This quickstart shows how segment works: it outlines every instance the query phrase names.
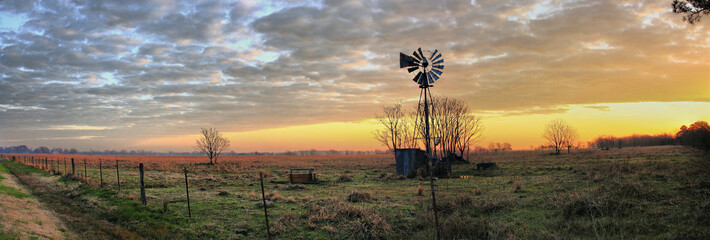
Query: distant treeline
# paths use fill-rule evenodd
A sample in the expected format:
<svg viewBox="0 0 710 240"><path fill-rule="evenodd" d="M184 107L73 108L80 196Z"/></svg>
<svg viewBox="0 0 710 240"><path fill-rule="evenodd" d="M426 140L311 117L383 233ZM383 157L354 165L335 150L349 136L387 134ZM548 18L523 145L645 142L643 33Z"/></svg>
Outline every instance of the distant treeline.
<svg viewBox="0 0 710 240"><path fill-rule="evenodd" d="M633 135L624 137L604 136L600 136L590 142L588 146L606 150L613 148L634 147L645 146L678 145L688 146L704 150L710 150L710 127L706 121L697 121L688 127L683 125L675 135L670 134L646 135Z"/></svg>
<svg viewBox="0 0 710 240"><path fill-rule="evenodd" d="M0 153L29 153L52 154L73 154L96 155L189 155L204 155L204 153L196 151L192 152L175 152L171 151L167 152L158 152L142 150L111 150L97 151L93 150L87 151L79 151L74 148L69 149L61 148L50 148L42 146L33 149L25 145L18 145L20 146L0 147ZM318 150L313 149L309 150L290 151L280 152L243 152L239 153L232 151L222 155L354 155L377 154L384 154L388 152L379 150L367 151L341 150Z"/></svg>
<svg viewBox="0 0 710 240"><path fill-rule="evenodd" d="M667 134L649 135L639 135L637 134L629 136L622 137L606 136L600 136L598 137L590 143L590 146L606 150L613 148L633 147L648 146L675 145L676 143L674 136L670 134L666 133Z"/></svg>

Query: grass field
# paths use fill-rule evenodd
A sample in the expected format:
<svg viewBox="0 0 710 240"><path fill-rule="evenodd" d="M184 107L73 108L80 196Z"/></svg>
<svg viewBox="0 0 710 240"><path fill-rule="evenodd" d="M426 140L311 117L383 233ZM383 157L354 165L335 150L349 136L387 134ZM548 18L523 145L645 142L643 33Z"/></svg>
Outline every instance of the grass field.
<svg viewBox="0 0 710 240"><path fill-rule="evenodd" d="M394 176L394 158L390 155L287 156L240 156L221 160L216 166L204 165L205 158L185 157L179 158L143 156L66 156L75 158L77 176L83 174L83 158L87 159L88 178L65 175L62 156L50 168L62 173L50 174L10 161L1 162L31 188L42 202L54 208L69 205L59 215L79 212L75 217L93 220L66 226L88 239L93 233L115 238L140 237L160 239L185 238L247 239L267 238L259 182L259 171L265 174L266 197L274 203L268 210L272 236L282 239L432 239L436 236L429 179ZM436 180L437 201L442 239L622 239L710 239L710 160L708 154L678 146L614 149L607 151L587 149L557 156L541 152L514 152L473 156L474 162L497 162L500 169L479 171L471 164L453 165L454 175L465 177ZM321 181L317 184L288 184L287 173L291 167L313 167ZM147 206L141 205L137 165L140 161L146 165L145 177ZM188 220L183 167L188 169L192 218ZM117 192L115 159L120 159L121 192ZM99 188L98 158L102 158L104 189ZM95 221L112 226L97 232L91 232ZM56 155L31 156L56 159ZM23 162L23 155L17 155L17 162Z"/></svg>

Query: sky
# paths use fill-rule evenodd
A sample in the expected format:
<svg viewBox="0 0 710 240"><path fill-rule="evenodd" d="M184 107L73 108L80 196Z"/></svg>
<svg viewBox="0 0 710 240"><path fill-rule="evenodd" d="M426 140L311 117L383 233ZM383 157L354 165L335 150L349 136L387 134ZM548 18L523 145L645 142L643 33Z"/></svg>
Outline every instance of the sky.
<svg viewBox="0 0 710 240"><path fill-rule="evenodd" d="M334 1L208 1L131 0L115 1L83 0L65 1L2 0L0 6L0 146L26 145L101 150L140 149L158 151L192 151L201 128L216 128L232 141L231 150L238 152L301 150L305 149L370 150L385 148L374 139L372 132L380 127L373 118L382 106L400 102L411 107L418 101L419 90L408 71L398 68L399 52L410 53L418 48L442 51L446 65L443 76L432 89L433 94L463 99L483 121L485 129L481 143L508 142L517 150L544 144L542 132L547 121L562 117L579 131L580 141L588 141L600 135L618 135L671 133L698 120L710 121L710 26L708 17L691 26L671 11L671 1L499 0L449 1Z"/></svg>

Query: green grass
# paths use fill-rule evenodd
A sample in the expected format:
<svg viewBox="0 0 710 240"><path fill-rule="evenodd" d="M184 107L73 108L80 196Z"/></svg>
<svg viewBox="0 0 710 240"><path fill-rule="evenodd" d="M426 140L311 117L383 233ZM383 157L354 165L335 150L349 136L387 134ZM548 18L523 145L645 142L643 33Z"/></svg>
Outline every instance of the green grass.
<svg viewBox="0 0 710 240"><path fill-rule="evenodd" d="M1 185L0 186L0 194L2 194L10 196L21 199L29 197L29 195L23 192L18 189Z"/></svg>
<svg viewBox="0 0 710 240"><path fill-rule="evenodd" d="M11 187L3 185L2 184L2 180L6 179L0 175L0 194L8 195L9 196L22 199L26 198L31 196L27 194L18 189ZM10 173L9 169L6 168L5 165L8 161L4 159L0 159L0 173L4 173L8 174Z"/></svg>
<svg viewBox="0 0 710 240"><path fill-rule="evenodd" d="M0 229L0 240L13 240L20 239L20 237L18 234L11 232L6 232L6 230L2 229Z"/></svg>

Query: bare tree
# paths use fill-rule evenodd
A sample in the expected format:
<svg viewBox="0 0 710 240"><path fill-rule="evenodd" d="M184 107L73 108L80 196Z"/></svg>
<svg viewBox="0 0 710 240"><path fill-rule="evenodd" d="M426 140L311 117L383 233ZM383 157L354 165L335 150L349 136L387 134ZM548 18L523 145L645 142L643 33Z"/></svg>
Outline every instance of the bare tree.
<svg viewBox="0 0 710 240"><path fill-rule="evenodd" d="M473 115L469 115L462 118L461 124L461 130L459 140L457 147L461 155L464 156L464 152L466 152L466 156L468 157L471 145L474 145L480 141L482 136L482 133L484 129L481 118L477 116ZM470 160L468 158L466 160Z"/></svg>
<svg viewBox="0 0 710 240"><path fill-rule="evenodd" d="M210 164L216 164L218 159L219 155L228 149L230 145L230 142L227 138L223 137L221 133L214 128L207 129L203 128L201 130L202 136L196 142L196 149L207 155L210 161Z"/></svg>
<svg viewBox="0 0 710 240"><path fill-rule="evenodd" d="M687 21L688 23L693 24L700 21L702 15L706 15L710 14L710 0L674 0L672 3L673 12L677 14L684 14L683 21Z"/></svg>
<svg viewBox="0 0 710 240"><path fill-rule="evenodd" d="M412 127L412 119L408 117L406 112L403 109L402 103L397 103L390 106L382 106L382 113L375 115L384 128L374 132L375 138L388 148L388 150L392 151L403 148L412 148L416 146L411 129Z"/></svg>
<svg viewBox="0 0 710 240"><path fill-rule="evenodd" d="M432 99L431 130L435 145L435 151L442 157L463 156L465 151L469 149L471 144L474 144L479 141L483 130L482 123L480 117L470 114L470 107L463 100L441 96L437 96ZM424 135L424 121L419 121L418 125L416 128L422 136L421 139L425 139Z"/></svg>
<svg viewBox="0 0 710 240"><path fill-rule="evenodd" d="M554 146L556 154L560 154L561 148L564 146L570 146L576 139L578 135L576 129L571 126L565 121L561 119L554 119L547 124L545 129L543 133L543 137L547 140L550 145Z"/></svg>

